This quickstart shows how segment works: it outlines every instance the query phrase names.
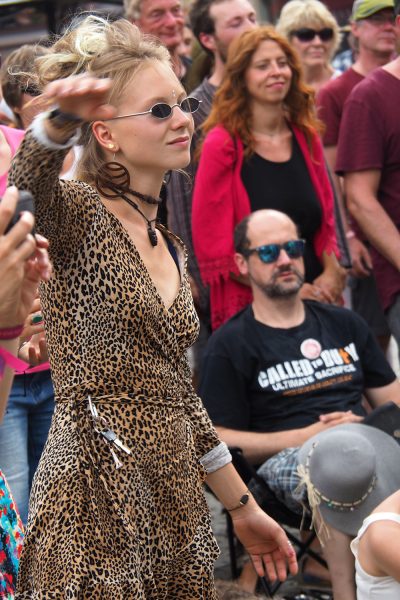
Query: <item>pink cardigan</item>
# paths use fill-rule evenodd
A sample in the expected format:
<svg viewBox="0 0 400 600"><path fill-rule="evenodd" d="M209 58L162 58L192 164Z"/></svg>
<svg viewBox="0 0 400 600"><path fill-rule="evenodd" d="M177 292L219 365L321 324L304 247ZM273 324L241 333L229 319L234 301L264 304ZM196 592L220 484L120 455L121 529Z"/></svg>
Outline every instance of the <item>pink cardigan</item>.
<svg viewBox="0 0 400 600"><path fill-rule="evenodd" d="M250 288L231 279L230 273L238 274L233 258L234 251L233 232L236 225L251 212L250 201L241 178L244 151L242 142L237 135L234 140L227 130L221 126L217 126L208 133L205 140L195 180L192 211L192 232L194 248L204 283L210 286L211 316L213 330L218 327L239 310L251 302L252 297ZM295 126L291 126L303 155L322 208L322 222L314 240L314 249L319 259L324 251L338 253L336 241L333 206L333 194L325 166L322 145L316 134L312 141L312 156L303 132Z"/></svg>

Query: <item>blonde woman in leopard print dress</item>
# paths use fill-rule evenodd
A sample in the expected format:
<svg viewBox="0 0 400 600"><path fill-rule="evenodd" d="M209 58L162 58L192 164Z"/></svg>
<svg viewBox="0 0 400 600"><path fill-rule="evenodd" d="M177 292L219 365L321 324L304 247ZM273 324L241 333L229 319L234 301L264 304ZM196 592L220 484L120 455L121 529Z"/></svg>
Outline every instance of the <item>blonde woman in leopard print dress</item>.
<svg viewBox="0 0 400 600"><path fill-rule="evenodd" d="M195 100L188 100L170 65L167 51L123 19L112 24L89 16L57 42L52 53L39 66L51 110L39 116L27 134L13 168L10 180L21 188L30 189L36 200L37 229L49 238L54 275L42 288L41 296L56 397L56 409L49 436L33 485L25 546L21 561L16 599L131 600L216 599L212 565L218 553L202 488L205 480L232 515L236 532L252 557L259 573L266 571L272 577L286 577L286 562L294 573L297 561L282 529L259 508L230 463L230 452L218 439L201 402L193 391L185 351L197 337L198 321L189 289L185 251L179 239L156 223L157 200L166 170L183 167L189 162ZM60 181L57 176L65 155L81 134L84 147L77 181Z"/></svg>

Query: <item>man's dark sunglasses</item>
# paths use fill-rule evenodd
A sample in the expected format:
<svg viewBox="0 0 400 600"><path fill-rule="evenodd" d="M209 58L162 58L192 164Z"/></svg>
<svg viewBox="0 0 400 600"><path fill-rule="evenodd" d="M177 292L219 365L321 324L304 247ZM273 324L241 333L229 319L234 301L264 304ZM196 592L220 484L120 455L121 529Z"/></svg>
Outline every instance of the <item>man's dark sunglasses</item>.
<svg viewBox="0 0 400 600"><path fill-rule="evenodd" d="M304 255L305 245L305 239L299 239L297 240L291 240L283 244L268 244L253 248L245 249L241 252L245 257L247 257L254 253L257 253L261 261L268 264L275 262L278 260L282 248L290 258L294 259L302 257Z"/></svg>
<svg viewBox="0 0 400 600"><path fill-rule="evenodd" d="M290 34L296 37L303 42L310 42L318 35L321 41L329 41L333 39L334 33L333 28L324 28L318 31L311 28L301 28L301 29L290 32L292 33Z"/></svg>
<svg viewBox="0 0 400 600"><path fill-rule="evenodd" d="M201 101L196 98L192 97L187 97L179 103L174 104L172 106L166 103L158 103L152 106L149 110L141 112L118 116L112 118L107 120L113 120L130 117L143 115L150 114L154 117L158 119L165 119L169 118L172 114L173 108L177 106L185 113L193 113L197 111L200 105Z"/></svg>

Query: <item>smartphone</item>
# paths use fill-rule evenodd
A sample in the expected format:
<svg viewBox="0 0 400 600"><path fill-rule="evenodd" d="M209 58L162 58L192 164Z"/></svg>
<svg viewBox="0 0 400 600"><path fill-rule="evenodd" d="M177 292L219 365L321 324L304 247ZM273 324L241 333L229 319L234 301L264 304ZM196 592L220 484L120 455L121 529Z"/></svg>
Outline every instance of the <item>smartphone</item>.
<svg viewBox="0 0 400 600"><path fill-rule="evenodd" d="M17 204L15 212L12 218L5 231L5 235L18 221L21 213L25 211L28 211L34 214L34 202L32 194L30 192L23 190L19 190L19 195ZM31 232L34 233L34 231Z"/></svg>

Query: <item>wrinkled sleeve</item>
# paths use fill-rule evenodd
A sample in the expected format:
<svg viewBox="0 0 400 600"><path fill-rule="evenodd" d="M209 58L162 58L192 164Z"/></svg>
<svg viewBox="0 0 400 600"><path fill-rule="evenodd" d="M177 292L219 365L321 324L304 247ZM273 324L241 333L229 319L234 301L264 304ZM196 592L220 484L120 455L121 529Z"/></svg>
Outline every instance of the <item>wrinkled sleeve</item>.
<svg viewBox="0 0 400 600"><path fill-rule="evenodd" d="M191 374L189 365L186 356L183 356L181 365L184 375L186 383L185 406L185 412L188 419L191 424L195 443L197 456L199 461L208 473L213 472L232 461L231 456L226 444L221 442L204 406L201 399L194 391L191 381Z"/></svg>
<svg viewBox="0 0 400 600"><path fill-rule="evenodd" d="M35 204L35 223L36 231L49 239L52 259L57 255L65 258L72 253L80 242L87 215L82 200L82 186L94 191L91 187L79 182L59 180L59 175L65 157L71 146L60 147L46 140L40 121L34 122L33 127L28 130L14 159L11 167L9 179L11 185L16 185L19 189L29 191L33 196Z"/></svg>
<svg viewBox="0 0 400 600"><path fill-rule="evenodd" d="M325 86L320 91L317 96L316 101L319 117L323 122L325 126L325 130L323 134L323 142L324 146L337 146L339 134L341 116L341 112L334 94L333 95L329 87Z"/></svg>
<svg viewBox="0 0 400 600"><path fill-rule="evenodd" d="M382 134L383 126L382 116L371 101L370 95L364 94L356 88L345 103L339 138L336 167L336 173L342 176L350 172L369 170L382 170L387 150L385 146L385 138Z"/></svg>

